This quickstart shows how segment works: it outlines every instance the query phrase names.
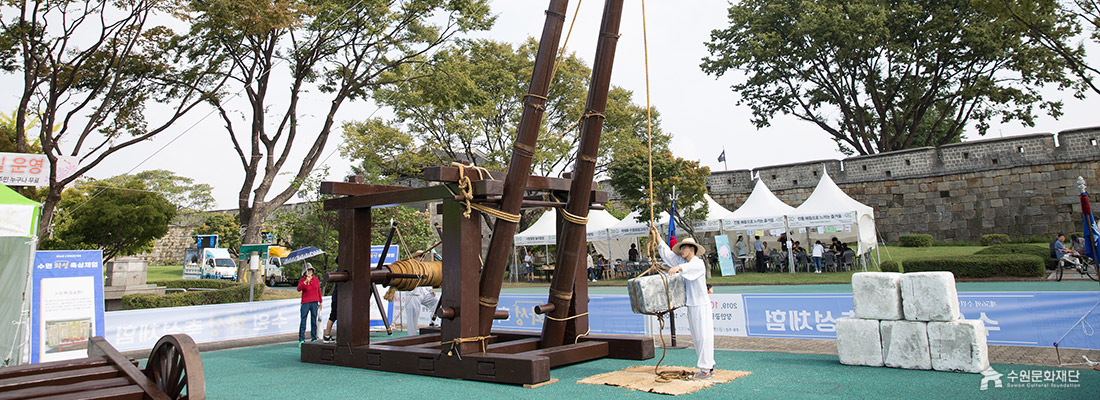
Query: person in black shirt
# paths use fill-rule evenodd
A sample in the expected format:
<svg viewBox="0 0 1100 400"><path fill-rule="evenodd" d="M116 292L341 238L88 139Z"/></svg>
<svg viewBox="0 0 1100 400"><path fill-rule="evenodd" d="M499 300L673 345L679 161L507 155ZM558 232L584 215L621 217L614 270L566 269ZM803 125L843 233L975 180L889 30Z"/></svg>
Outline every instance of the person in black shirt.
<svg viewBox="0 0 1100 400"><path fill-rule="evenodd" d="M637 249L636 250L636 245L632 243L628 252L628 260L632 262L636 262L639 261L639 253Z"/></svg>

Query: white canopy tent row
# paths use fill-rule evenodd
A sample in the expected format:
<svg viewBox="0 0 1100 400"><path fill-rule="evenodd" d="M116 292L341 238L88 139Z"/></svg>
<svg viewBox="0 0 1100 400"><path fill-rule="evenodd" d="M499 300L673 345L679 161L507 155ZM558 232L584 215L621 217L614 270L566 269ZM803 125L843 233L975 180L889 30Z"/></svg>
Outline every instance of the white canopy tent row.
<svg viewBox="0 0 1100 400"><path fill-rule="evenodd" d="M850 198L825 172L812 194L791 214L787 216L790 229L800 229L796 235L800 237L804 234L808 240L822 240L825 244L827 238L836 237L843 243L857 242L856 255L862 255L877 247L877 236L873 208ZM800 228L806 228L804 233Z"/></svg>
<svg viewBox="0 0 1100 400"><path fill-rule="evenodd" d="M598 254L602 254L611 261L617 258L626 258L632 240L612 237L609 229L621 221L605 210L590 210L586 227L587 241L593 244ZM556 245L557 241L556 230L557 210L553 208L541 215L529 228L514 236L514 246Z"/></svg>

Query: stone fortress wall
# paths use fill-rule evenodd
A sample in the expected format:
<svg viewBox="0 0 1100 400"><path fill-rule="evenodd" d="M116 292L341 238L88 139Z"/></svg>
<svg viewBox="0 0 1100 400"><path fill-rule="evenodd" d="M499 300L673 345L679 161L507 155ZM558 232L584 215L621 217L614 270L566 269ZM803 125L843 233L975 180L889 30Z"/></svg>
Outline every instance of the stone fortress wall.
<svg viewBox="0 0 1100 400"><path fill-rule="evenodd" d="M890 242L896 242L901 234L929 233L937 240L977 241L982 234L1001 233L1014 237L1051 236L1058 232L1081 232L1081 210L1076 178L1084 176L1093 203L1100 202L1100 180L1097 175L1100 164L1100 126L1066 131L1055 134L1044 133L970 141L938 147L927 147L835 160L822 160L741 170L713 172L707 180L708 191L714 199L730 210L736 210L752 192L754 173L783 201L796 207L810 195L825 170L850 197L874 208L879 236Z"/></svg>

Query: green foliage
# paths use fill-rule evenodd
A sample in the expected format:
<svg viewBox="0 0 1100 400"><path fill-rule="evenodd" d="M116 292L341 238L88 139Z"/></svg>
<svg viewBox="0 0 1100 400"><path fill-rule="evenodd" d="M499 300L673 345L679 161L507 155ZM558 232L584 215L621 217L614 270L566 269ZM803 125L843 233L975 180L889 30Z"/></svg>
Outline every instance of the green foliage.
<svg viewBox="0 0 1100 400"><path fill-rule="evenodd" d="M753 124L763 128L778 114L791 115L819 126L835 140L842 152L867 154L959 142L967 126L976 126L978 135L985 135L991 121L1005 122L1013 120L1033 127L1037 107L1057 118L1061 113L1061 99L1041 97L1040 89L1045 85L1068 87L1074 82L1065 74L1067 63L1056 52L1029 38L1027 29L1001 20L991 5L1001 1L952 1L892 2L876 0L744 0L729 7L729 28L712 31L702 70L718 76L734 70L747 76L731 87L753 111ZM1051 21L1060 17L1049 9L1024 9ZM1073 40L1072 32L1059 32L1053 40Z"/></svg>
<svg viewBox="0 0 1100 400"><path fill-rule="evenodd" d="M25 136L23 138L26 149L23 151L18 150L19 131L17 127L18 112L14 111L9 115L0 112L0 152L22 152L28 153L41 154L42 151L39 139L34 138L28 142ZM37 118L32 118L25 122L23 132L30 131L37 123Z"/></svg>
<svg viewBox="0 0 1100 400"><path fill-rule="evenodd" d="M426 55L456 39L457 34L490 28L494 20L487 0L409 0L398 2L319 0L315 1L187 0L188 34L174 37L175 47L189 60L206 59L212 53L217 59L209 63L228 77L227 89L208 99L224 123L226 135L231 138L244 173L238 201L243 242L255 243L270 214L300 191L302 185L320 162L343 105L370 98L375 88L405 79L415 79L421 76L395 76L409 63L423 63ZM231 93L246 92L243 119L228 101ZM312 117L314 111L298 102L306 100L323 104L327 111ZM277 185L276 177L289 175L291 184Z"/></svg>
<svg viewBox="0 0 1100 400"><path fill-rule="evenodd" d="M228 250L235 258L239 256L240 244L240 226L236 217L230 214L218 213L209 213L204 218L202 224L197 227L192 231L191 235L209 235L216 234L219 238L219 247L227 248Z"/></svg>
<svg viewBox="0 0 1100 400"><path fill-rule="evenodd" d="M1053 269L1057 267L1057 260L1050 257L1049 252L1049 248L1037 246L1030 244L999 244L977 251L975 254L983 255L988 254L1026 254L1038 256L1043 259L1047 269Z"/></svg>
<svg viewBox="0 0 1100 400"><path fill-rule="evenodd" d="M986 234L981 236L980 245L985 246L997 245L1011 242L1010 241L1010 237L1006 234Z"/></svg>
<svg viewBox="0 0 1100 400"><path fill-rule="evenodd" d="M208 184L196 184L193 179L177 175L173 171L163 170L148 170L132 174L125 174L106 179L101 182L119 185L124 185L130 182L134 181L143 183L147 189L165 196L177 209L179 213L203 211L212 208L215 204L215 200L212 195L212 186Z"/></svg>
<svg viewBox="0 0 1100 400"><path fill-rule="evenodd" d="M975 278L985 278L999 276L1030 277L1045 276L1044 259L1030 254L995 254L993 255L979 255L906 259L903 264L905 272L942 271L952 272L956 277Z"/></svg>
<svg viewBox="0 0 1100 400"><path fill-rule="evenodd" d="M249 284L229 281L199 279L201 280L177 280L150 282L150 283L171 288L211 288L220 290L208 291L190 291L178 293L168 293L164 295L142 294L130 294L122 296L122 304L124 309L141 309L230 303L247 302L249 298ZM254 285L254 298L261 297L266 286L261 283Z"/></svg>
<svg viewBox="0 0 1100 400"><path fill-rule="evenodd" d="M879 267L882 272L903 272L900 264L894 261L887 260L880 263Z"/></svg>
<svg viewBox="0 0 1100 400"><path fill-rule="evenodd" d="M43 247L54 249L58 246L70 248L97 248L104 251L104 260L109 260L118 255L131 255L147 251L152 248L154 242L168 232L168 226L176 215L176 207L160 194L148 191L140 181L130 181L120 185L103 182L78 186L66 190L60 203L65 219L55 230L54 240L43 242Z"/></svg>
<svg viewBox="0 0 1100 400"><path fill-rule="evenodd" d="M909 234L905 235L900 235L899 239L902 247L930 247L933 242L933 236L926 234Z"/></svg>
<svg viewBox="0 0 1100 400"><path fill-rule="evenodd" d="M398 178L418 176L423 166L430 164L431 155L426 148L417 146L412 135L386 123L382 119L374 118L366 121L344 123L343 130L344 144L340 147L341 155L348 159L358 160L358 165L353 166L353 173L364 177L364 183L373 184L394 184Z"/></svg>
<svg viewBox="0 0 1100 400"><path fill-rule="evenodd" d="M459 40L456 46L437 52L426 64L409 66L394 71L394 85L383 86L376 91L376 98L382 103L395 109L396 120L385 122L375 120L364 122L380 135L397 137L395 148L405 147L411 138L421 145L416 151L407 151L401 156L387 157L390 150L373 144L369 138L358 144L345 131L345 151L354 159L373 165L379 164L376 158L394 160L385 164L405 165L400 159L428 159L430 164L448 164L453 161L465 160L491 170L503 170L510 160L515 133L518 128L538 46L532 38L518 46L487 40ZM533 174L548 175L564 170L575 160L579 139L579 118L584 114L590 68L574 54L568 54L559 65L549 92L532 167ZM613 86L609 91L596 173L602 173L618 155L646 145L646 108L632 103L632 92ZM655 149L666 150L669 136L661 131L659 113L653 110L653 141Z"/></svg>
<svg viewBox="0 0 1100 400"><path fill-rule="evenodd" d="M654 211L658 213L667 212L671 207L671 195L675 186L677 198L674 218L677 226L685 229L694 237L692 222L705 220L708 211L704 196L706 192L706 179L710 172L708 167L700 167L698 162L685 160L667 152L653 154L652 160L654 203ZM637 148L630 153L616 157L616 162L609 167L610 184L622 197L622 201L631 209L640 212L640 220L648 221L650 217L649 198L649 155L644 148Z"/></svg>
<svg viewBox="0 0 1100 400"><path fill-rule="evenodd" d="M931 245L933 247L973 247L982 246L977 242L966 241L956 240L952 240L950 241L933 241Z"/></svg>

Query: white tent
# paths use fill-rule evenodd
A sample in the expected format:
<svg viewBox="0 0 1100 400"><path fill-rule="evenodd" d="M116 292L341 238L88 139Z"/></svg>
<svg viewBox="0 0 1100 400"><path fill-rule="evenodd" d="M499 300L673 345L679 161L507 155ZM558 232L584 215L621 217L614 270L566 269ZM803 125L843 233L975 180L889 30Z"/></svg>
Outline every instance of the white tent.
<svg viewBox="0 0 1100 400"><path fill-rule="evenodd" d="M631 240L621 240L612 236L610 228L622 222L605 210L590 210L586 227L587 241L592 243L598 253L610 259L614 256L621 258L626 256ZM541 216L532 226L515 236L514 240L515 246L553 245L557 244L556 229L557 210L552 208Z"/></svg>
<svg viewBox="0 0 1100 400"><path fill-rule="evenodd" d="M788 216L790 228L806 228L806 235L813 239L837 237L843 242L857 242L856 254L862 255L876 246L876 232L873 208L858 202L850 197L825 173L809 198ZM799 236L804 234L799 232Z"/></svg>
<svg viewBox="0 0 1100 400"><path fill-rule="evenodd" d="M766 230L785 229L785 216L795 213L795 208L779 200L761 180L758 180L752 192L743 204L728 217L722 220L722 228L726 231Z"/></svg>
<svg viewBox="0 0 1100 400"><path fill-rule="evenodd" d="M39 209L39 204L20 195L4 185L0 185L0 339L0 366L19 365L21 356L25 353L25 346L29 341L29 308L31 297L29 293L30 274L35 246L35 238Z"/></svg>
<svg viewBox="0 0 1100 400"><path fill-rule="evenodd" d="M637 211L633 211L625 217L617 224L610 228L610 233L613 238L628 238L645 237L649 236L649 225L648 221L643 221L639 222L638 219L641 213ZM669 219L669 212L661 212L655 222L656 226L660 229L662 226L667 227ZM683 231L678 229L678 234Z"/></svg>
<svg viewBox="0 0 1100 400"><path fill-rule="evenodd" d="M722 221L733 217L733 213L724 207L707 194L704 193L704 199L708 206L707 220L703 221L693 222L693 228L696 233L711 232L716 232L721 230Z"/></svg>

